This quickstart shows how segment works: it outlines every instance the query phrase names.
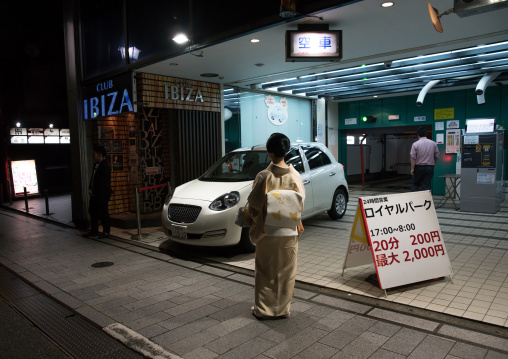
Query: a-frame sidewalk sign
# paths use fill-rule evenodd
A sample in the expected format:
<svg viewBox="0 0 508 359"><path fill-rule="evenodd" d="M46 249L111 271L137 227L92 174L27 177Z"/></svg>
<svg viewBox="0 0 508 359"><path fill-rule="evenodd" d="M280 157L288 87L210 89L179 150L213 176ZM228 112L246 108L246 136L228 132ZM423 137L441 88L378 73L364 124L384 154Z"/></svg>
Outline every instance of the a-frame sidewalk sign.
<svg viewBox="0 0 508 359"><path fill-rule="evenodd" d="M434 279L445 276L452 276L452 269L437 217L430 191L415 192L387 195L378 195L360 198L351 232L348 248L343 265L343 269L374 263L380 289L387 289Z"/></svg>

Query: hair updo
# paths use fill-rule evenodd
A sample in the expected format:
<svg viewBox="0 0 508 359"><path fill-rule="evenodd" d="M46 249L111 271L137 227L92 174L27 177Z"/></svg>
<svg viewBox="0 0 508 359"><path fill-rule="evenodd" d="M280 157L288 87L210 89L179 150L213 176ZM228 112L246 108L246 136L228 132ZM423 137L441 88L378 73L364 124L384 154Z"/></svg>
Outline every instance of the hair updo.
<svg viewBox="0 0 508 359"><path fill-rule="evenodd" d="M280 157L284 157L290 148L290 142L289 138L285 135L281 133L273 133L268 139L266 143L267 152L272 153L276 156L280 158Z"/></svg>

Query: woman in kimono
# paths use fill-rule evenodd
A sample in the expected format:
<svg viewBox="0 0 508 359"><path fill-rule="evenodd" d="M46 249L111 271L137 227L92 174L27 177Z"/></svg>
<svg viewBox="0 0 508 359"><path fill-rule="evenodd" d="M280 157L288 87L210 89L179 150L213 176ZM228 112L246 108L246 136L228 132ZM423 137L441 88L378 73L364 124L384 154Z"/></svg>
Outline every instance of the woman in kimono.
<svg viewBox="0 0 508 359"><path fill-rule="evenodd" d="M278 133L273 133L267 141L266 146L271 162L266 169L258 173L253 184L253 189L248 198L248 210L253 223L250 229L250 237L252 242L256 244L255 263L255 305L251 308L254 316L259 319L270 319L287 318L290 314L290 306L293 295L296 275L298 244L297 240L303 230L301 222L294 228L275 228L271 226L265 226L266 212L266 194L272 190L293 190L301 194L304 201L305 195L305 189L299 173L292 166L285 163L284 156L290 149L290 140L285 135Z"/></svg>

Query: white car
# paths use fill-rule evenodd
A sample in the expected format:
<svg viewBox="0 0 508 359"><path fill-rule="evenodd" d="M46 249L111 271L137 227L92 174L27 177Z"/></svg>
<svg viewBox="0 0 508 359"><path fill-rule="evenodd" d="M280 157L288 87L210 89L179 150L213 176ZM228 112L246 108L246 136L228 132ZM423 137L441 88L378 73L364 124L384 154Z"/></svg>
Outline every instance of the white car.
<svg viewBox="0 0 508 359"><path fill-rule="evenodd" d="M228 246L240 244L244 249L251 252L255 250L255 246L251 243L247 228L242 228L234 224L239 207L245 206L257 173L269 166L270 161L265 147L240 148L227 154L207 170L201 177L177 187L167 198L162 213L162 222L165 234L172 240L181 243L200 246ZM306 195L302 220L326 211L332 219L338 219L344 216L349 198L348 189L343 167L322 143L298 143L292 145L285 158L300 174L306 190Z"/></svg>

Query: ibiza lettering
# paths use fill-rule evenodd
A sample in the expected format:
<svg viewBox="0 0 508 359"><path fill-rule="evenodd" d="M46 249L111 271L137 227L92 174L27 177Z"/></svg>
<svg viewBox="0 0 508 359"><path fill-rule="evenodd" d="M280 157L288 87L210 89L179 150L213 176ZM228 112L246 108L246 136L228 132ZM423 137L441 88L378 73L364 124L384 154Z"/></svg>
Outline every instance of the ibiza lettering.
<svg viewBox="0 0 508 359"><path fill-rule="evenodd" d="M200 90L195 91L192 87L176 86L169 86L165 83L165 99L178 100L183 101L198 102L196 101L204 102L203 97Z"/></svg>
<svg viewBox="0 0 508 359"><path fill-rule="evenodd" d="M120 90L121 95L119 97L119 91L111 92L107 94L91 98L83 101L84 106L84 119L109 116L125 112L133 112L133 107L127 89L123 89L123 94ZM97 84L97 92L110 89L112 85L112 81Z"/></svg>

